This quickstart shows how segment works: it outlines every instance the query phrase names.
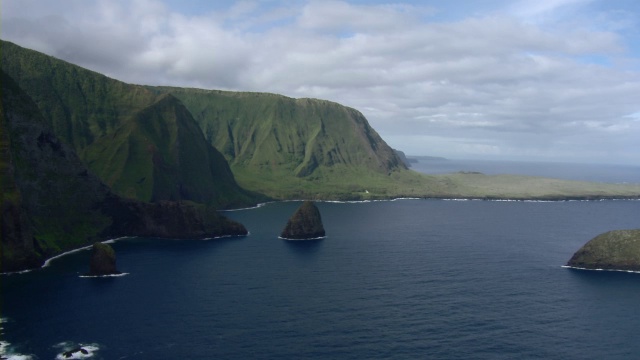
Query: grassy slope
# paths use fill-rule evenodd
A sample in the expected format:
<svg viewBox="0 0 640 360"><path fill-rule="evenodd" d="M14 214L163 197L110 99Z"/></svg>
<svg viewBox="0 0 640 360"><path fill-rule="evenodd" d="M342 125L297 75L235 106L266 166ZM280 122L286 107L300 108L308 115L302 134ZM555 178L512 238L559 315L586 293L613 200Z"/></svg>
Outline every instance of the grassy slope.
<svg viewBox="0 0 640 360"><path fill-rule="evenodd" d="M430 197L540 199L627 197L640 197L640 186L601 184L510 175L490 176L479 174L455 174L428 176L408 170L398 163L399 158L391 155L391 150L368 125L362 115L356 111L331 102L309 99L297 100L274 94L232 92L177 88L161 88L177 96L192 113L210 142L219 149L229 161L237 180L243 187L264 193L279 199L301 198L314 199L369 199L403 197ZM371 155L372 151L381 155L377 158Z"/></svg>
<svg viewBox="0 0 640 360"><path fill-rule="evenodd" d="M379 196L385 196L394 185L393 175L407 172L401 160L370 126L362 114L353 109L332 102L314 99L294 99L272 94L230 92L175 88L155 88L159 91L168 91L180 99L191 112L212 145L219 149L229 162L238 182L246 188L264 193L275 198L358 198L374 191Z"/></svg>
<svg viewBox="0 0 640 360"><path fill-rule="evenodd" d="M158 94L141 86L127 84L40 53L22 48L14 44L1 41L2 67L35 102L58 137L73 147L84 163L107 184L121 195L145 201L170 200L188 200L225 207L250 204L256 200L256 195L245 191L238 186L224 158L205 141L201 131L190 114L177 99L165 94Z"/></svg>
<svg viewBox="0 0 640 360"><path fill-rule="evenodd" d="M204 205L193 206L184 202L161 202L150 204L118 197L84 166L71 147L58 139L42 116L37 106L4 72L0 71L0 191L1 216L0 221L0 271L16 271L41 265L43 259L71 249L87 245L97 240L128 235L135 236L182 238L198 238L225 235L246 235L246 229L241 225L222 217L213 209Z"/></svg>
<svg viewBox="0 0 640 360"><path fill-rule="evenodd" d="M583 197L637 197L640 193L639 186L605 185L526 177L461 174L427 176L407 170L398 157L369 125L360 112L331 102L312 99L293 99L278 95L175 88L144 87L126 84L7 42L0 42L2 46L2 66L24 86L55 129L55 133L76 149L84 163L120 194L145 200L184 199L202 202L212 201L224 206L238 206L258 198L239 189L235 183L226 181L231 175L221 156L228 160L236 180L242 187L280 199L298 198L319 199L360 199L402 197L544 198Z"/></svg>

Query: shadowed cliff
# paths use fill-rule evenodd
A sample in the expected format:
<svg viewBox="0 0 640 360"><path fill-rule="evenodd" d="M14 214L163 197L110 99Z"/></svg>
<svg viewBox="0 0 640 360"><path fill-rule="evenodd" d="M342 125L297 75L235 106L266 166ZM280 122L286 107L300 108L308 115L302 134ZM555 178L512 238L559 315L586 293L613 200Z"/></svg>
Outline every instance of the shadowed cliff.
<svg viewBox="0 0 640 360"><path fill-rule="evenodd" d="M5 41L0 41L1 67L33 100L57 138L74 149L83 163L118 195L143 201L186 200L217 206L221 208L248 205L264 200L262 196L246 191L238 186L224 157L206 141L199 127L189 112L176 97L166 94L158 94L140 86L127 84L32 50L26 49Z"/></svg>
<svg viewBox="0 0 640 360"><path fill-rule="evenodd" d="M150 236L180 238L199 238L230 235L245 235L246 231L243 226L220 216L212 208L169 202L149 204L130 199L124 199L114 193L87 169L69 146L58 139L34 103L8 75L1 71L0 134L0 201L2 213L0 233L0 270L4 272L36 267L42 264L45 258L107 238L123 236Z"/></svg>

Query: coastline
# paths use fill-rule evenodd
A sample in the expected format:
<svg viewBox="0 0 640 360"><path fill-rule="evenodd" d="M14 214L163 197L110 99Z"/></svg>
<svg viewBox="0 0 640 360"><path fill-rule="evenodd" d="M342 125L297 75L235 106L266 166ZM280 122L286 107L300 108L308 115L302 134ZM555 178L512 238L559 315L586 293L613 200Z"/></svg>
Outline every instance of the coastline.
<svg viewBox="0 0 640 360"><path fill-rule="evenodd" d="M43 269L49 266L51 262L57 259L65 256L71 254L85 250L89 250L94 245L85 246L67 251L46 259L41 267L9 272L0 272L0 276L18 275L28 273L36 270ZM178 240L195 240L206 241L220 239L225 238L229 238L249 236L250 232L245 235L224 235L213 237L200 238L186 239L175 239ZM107 244L112 244L118 241L122 240L139 238L135 236L124 236L122 237L114 238L105 240L99 242ZM119 276L120 274L116 274Z"/></svg>
<svg viewBox="0 0 640 360"><path fill-rule="evenodd" d="M311 200L316 202L335 203L351 204L377 202L389 202L405 200L430 200L453 201L482 201L505 202L534 202L543 203L566 202L578 202L582 201L586 202L597 201L640 201L640 195L631 197L627 196L568 196L562 197L540 198L533 197L529 198L504 198L482 197L396 197L384 199L341 200ZM46 259L41 267L9 272L0 272L0 276L22 274L48 267L52 261L67 255L77 252L90 249L92 245L89 245L70 250ZM227 212L249 210L257 209L272 203L287 202L301 202L306 200L300 199L285 199L259 203L253 207L219 210L221 212ZM249 231L244 235L223 235L214 237L200 238L194 238L189 240L213 240L223 238L242 237L251 235ZM120 240L135 238L135 236L123 236L117 238L109 239L100 242L110 244ZM629 272L625 270L593 269L574 268L579 270L618 271ZM278 238L289 241L294 241L317 240L323 238L305 239L289 239L278 237Z"/></svg>
<svg viewBox="0 0 640 360"><path fill-rule="evenodd" d="M310 241L326 239L327 238L326 234L325 236L312 238L297 239L291 238L286 238L279 236L277 237L280 239L288 241Z"/></svg>
<svg viewBox="0 0 640 360"><path fill-rule="evenodd" d="M591 271L612 272L622 272L627 273L640 274L640 271L634 270L614 269L596 268L598 269L588 268L578 267L567 265L563 265L560 267L567 269L578 270L587 271Z"/></svg>

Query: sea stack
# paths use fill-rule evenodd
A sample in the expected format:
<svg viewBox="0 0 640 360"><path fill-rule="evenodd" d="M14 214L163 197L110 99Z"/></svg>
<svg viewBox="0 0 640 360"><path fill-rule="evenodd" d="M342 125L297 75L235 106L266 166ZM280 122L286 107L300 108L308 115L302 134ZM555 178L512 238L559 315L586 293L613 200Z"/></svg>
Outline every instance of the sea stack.
<svg viewBox="0 0 640 360"><path fill-rule="evenodd" d="M567 264L567 266L576 268L587 269L619 270L636 271L640 271L640 229L633 230L616 230L607 232L599 235L588 242L574 254Z"/></svg>
<svg viewBox="0 0 640 360"><path fill-rule="evenodd" d="M96 276L120 274L120 273L116 268L116 259L115 252L111 246L107 244L97 242L93 245L90 263L90 271L88 275L92 276Z"/></svg>
<svg viewBox="0 0 640 360"><path fill-rule="evenodd" d="M303 203L290 218L280 236L281 238L289 240L306 240L323 238L325 235L325 231L322 222L320 212L314 203L310 201L304 201Z"/></svg>

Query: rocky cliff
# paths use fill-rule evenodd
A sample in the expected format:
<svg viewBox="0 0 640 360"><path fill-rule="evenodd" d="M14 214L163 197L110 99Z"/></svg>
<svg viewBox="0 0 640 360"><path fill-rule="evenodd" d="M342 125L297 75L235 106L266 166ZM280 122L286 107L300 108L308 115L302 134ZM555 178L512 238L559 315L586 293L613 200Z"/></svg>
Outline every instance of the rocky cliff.
<svg viewBox="0 0 640 360"><path fill-rule="evenodd" d="M295 212L288 221L280 236L281 238L295 240L316 239L324 237L325 233L320 212L316 205L310 201L305 201Z"/></svg>
<svg viewBox="0 0 640 360"><path fill-rule="evenodd" d="M131 235L186 238L197 238L247 234L243 226L222 217L209 207L167 202L152 204L122 198L114 193L86 168L70 146L58 139L34 103L9 76L0 71L1 80L0 123L0 201L2 213L0 235L0 271L15 271L39 266L47 258L65 251L112 237Z"/></svg>
<svg viewBox="0 0 640 360"><path fill-rule="evenodd" d="M34 102L55 136L74 150L83 164L114 192L121 196L144 201L185 200L216 206L220 208L250 205L265 198L246 191L237 184L226 160L206 139L191 114L176 97L163 93L158 94L142 86L127 84L32 50L26 49L9 42L0 41L1 67Z"/></svg>
<svg viewBox="0 0 640 360"><path fill-rule="evenodd" d="M588 242L574 254L567 264L569 266L578 268L593 269L623 270L640 271L640 229L633 230L616 230L607 232L599 235Z"/></svg>
<svg viewBox="0 0 640 360"><path fill-rule="evenodd" d="M92 246L92 250L90 260L90 270L88 275L95 276L119 274L119 272L116 267L116 257L115 252L110 245L97 242Z"/></svg>

